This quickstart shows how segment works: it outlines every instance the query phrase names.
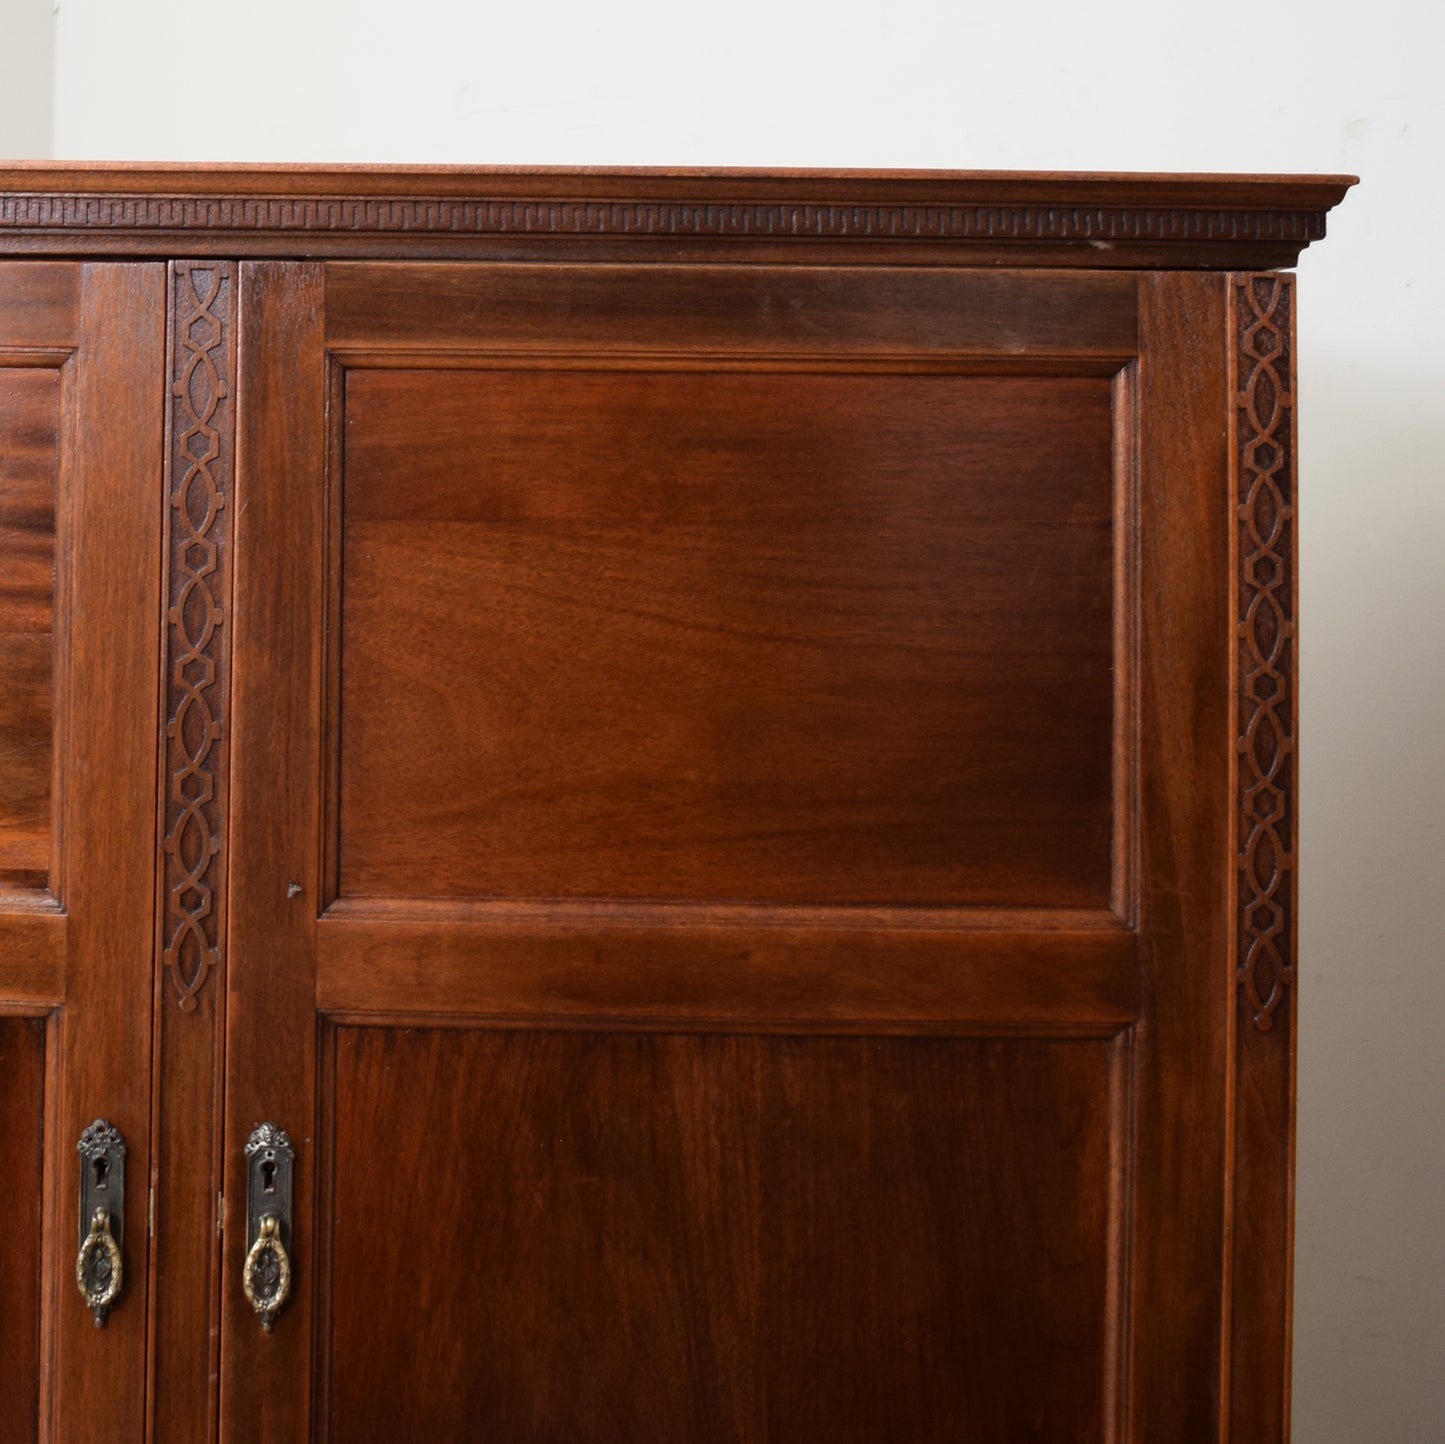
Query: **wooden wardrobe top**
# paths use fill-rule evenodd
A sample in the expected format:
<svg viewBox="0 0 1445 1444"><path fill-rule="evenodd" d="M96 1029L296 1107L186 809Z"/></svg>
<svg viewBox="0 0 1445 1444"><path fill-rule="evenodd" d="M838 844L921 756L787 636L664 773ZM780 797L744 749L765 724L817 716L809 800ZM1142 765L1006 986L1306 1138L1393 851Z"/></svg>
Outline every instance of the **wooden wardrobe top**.
<svg viewBox="0 0 1445 1444"><path fill-rule="evenodd" d="M287 166L23 162L0 164L0 254L127 256L617 260L1078 266L1096 268L1255 269L1294 265L1302 249L1325 234L1325 216L1356 180L1349 176L940 171Z"/></svg>

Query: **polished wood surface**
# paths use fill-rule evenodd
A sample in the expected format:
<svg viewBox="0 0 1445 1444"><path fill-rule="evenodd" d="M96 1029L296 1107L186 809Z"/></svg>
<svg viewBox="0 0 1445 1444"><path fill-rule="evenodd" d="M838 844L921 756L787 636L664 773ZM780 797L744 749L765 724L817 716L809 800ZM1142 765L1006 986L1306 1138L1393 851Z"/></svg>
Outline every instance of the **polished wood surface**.
<svg viewBox="0 0 1445 1444"><path fill-rule="evenodd" d="M1229 794L1232 735L1229 725L1229 516L1218 495L1228 460L1220 416L1227 405L1225 280L1216 277L1170 276L1141 281L1141 356L1138 373L1138 531L1141 575L1137 704L1140 713L1138 907L1143 1015L1150 1024L1138 1030L1134 1167L1137 1229L1132 1248L1135 1365L1131 1420L1135 1438L1197 1440L1218 1438L1225 1404L1219 1349L1224 1330L1220 1276L1225 1235L1229 1037L1235 999L1228 967L1230 823L1219 799Z"/></svg>
<svg viewBox="0 0 1445 1444"><path fill-rule="evenodd" d="M69 598L60 686L62 715L59 895L67 916L66 975L56 1104L47 1131L48 1216L47 1321L54 1342L49 1371L52 1433L130 1444L144 1432L146 1403L148 1212L156 754L160 726L156 621L160 614L155 482L160 473L163 399L154 379L164 357L164 267L105 263L85 266L80 273L78 345L72 365L72 450L63 458L62 591ZM77 1138L101 1114L125 1135L131 1212L123 1249L131 1284L99 1332L74 1287Z"/></svg>
<svg viewBox="0 0 1445 1444"><path fill-rule="evenodd" d="M46 1066L46 1022L41 1018L0 1015L0 1151L3 1155L6 1204L0 1236L0 1276L6 1296L0 1311L0 1368L5 1438L30 1439L38 1437L40 1392L42 1292L41 1252L36 1245L42 1234L42 1186Z"/></svg>
<svg viewBox="0 0 1445 1444"><path fill-rule="evenodd" d="M243 1440L1023 1439L1278 1444L1287 1438L1295 984L1294 296L1291 265L1351 178L952 173L40 165L0 170L0 1133L19 1200L0 1247L6 1439ZM130 1143L125 1295L101 1332L74 1294L76 1134L103 1113ZM297 1142L293 1296L268 1335L244 1299L246 1136L264 1118Z"/></svg>
<svg viewBox="0 0 1445 1444"><path fill-rule="evenodd" d="M1293 275L1264 274L1232 277L1229 301L1232 409L1230 433L1231 480L1239 518L1231 557L1234 586L1236 865L1232 903L1235 971L1243 1006L1235 1021L1231 1122L1236 1159L1230 1200L1229 1333L1232 1438L1270 1441L1275 1419L1289 1420L1293 1268L1294 1161L1297 892L1296 858L1297 617L1295 367L1295 288Z"/></svg>
<svg viewBox="0 0 1445 1444"><path fill-rule="evenodd" d="M316 1261L272 1337L261 1335L234 1285L245 1240L227 1241L222 1436L303 1437L306 1419L353 1393L366 1366L346 1307L316 1290L350 1267L334 1227L352 1187L326 1165L360 1146L330 1122L325 1059L312 1063L322 1007L381 1039L419 1011L462 1049L496 1049L503 1060L546 1022L665 1053L701 1027L726 1065L716 1087L744 1090L748 1068L784 1069L802 1034L818 1039L813 1057L845 1059L879 1046L936 1061L895 1086L895 1124L923 1127L932 1096L976 1093L974 1033L1000 1033L999 1057L1046 1058L1029 1034L1075 1036L1059 1056L1126 1056L1118 1037L1135 1019L1136 938L1119 911L1130 852L1113 816L1128 792L1116 734L1132 669L1117 657L1130 555L1115 521L1127 498L1113 426L1121 385L1050 333L985 330L957 373L929 374L936 319L896 325L884 370L857 342L856 286L819 300L811 279L780 272L747 286L781 312L809 286L814 346L833 346L833 366L772 373L743 326L682 366L497 367L486 328L460 356L451 335L438 367L424 320L405 326L415 288L445 284L436 268L375 270L364 307L349 267L335 315L323 267L243 267L242 409L234 650L227 1195L236 1196L242 1131L263 1115L299 1133L318 1107L317 1175L304 1177L297 1250ZM815 831L744 878L746 846L693 857L730 793L694 786L672 810L680 831L658 848L640 815L555 860L578 815L544 794L503 835L513 877L479 886L499 814L498 776L536 794L529 766L623 800L747 760L686 678L798 634L833 668L839 703L804 673L800 646L749 672L757 735L820 724L882 776L831 785L856 834L886 836L900 795L954 846L953 893L925 892L884 846ZM1089 1317L1114 1321L1093 1337L1091 1410L1102 1438L1124 1406L1112 1363L1122 1351L1121 1203L1102 1233ZM1035 821L1013 864L1025 881L1001 908L968 879L991 865L960 817L991 788ZM1124 1084L1096 1073L1085 1148L1104 1194L1125 1176ZM611 692L627 715L581 747L548 719L581 684L580 727L601 701L570 637L610 650ZM1002 1419L1012 1405L982 1355L919 1425L943 1438L962 1406ZM836 1184L858 1247L883 1200L881 1177ZM453 1155L429 1132L423 1172L443 1198L456 1195ZM779 1387L767 1352L738 1340L732 1365L762 1390ZM825 774L789 741L769 783L777 791ZM331 1363L322 1379L284 1345L312 1320ZM1010 685L1052 714L1051 726L989 708ZM942 1147L911 1163L930 1198L950 1191ZM376 1349L406 1348L407 1325L389 1312L365 1325ZM935 1231L909 1271L967 1267ZM676 1213L656 1247L688 1260L695 1241ZM813 1144L796 1187L825 1188L826 1150ZM702 722L717 736L709 754L670 751ZM1030 814L1030 760L1047 776L1053 803ZM742 1091L735 1102L765 1134L783 1123ZM387 349L347 318L384 313ZM723 316L711 276L699 279L700 314ZM1075 1364L1059 1367L1055 1408L1075 1392ZM499 764L468 750L512 732ZM323 338L346 330L348 349L327 368ZM792 805L802 815L822 806L813 780ZM627 354L630 310L617 302L617 347ZM1070 310L1101 304L1100 288L1085 283ZM391 829L388 855L355 820ZM824 1066L817 1106L846 1071ZM801 880L786 891L770 879L790 866ZM1009 375L1021 351L1041 374ZM1134 329L1113 288L1101 300ZM631 857L588 859L605 842ZM400 544L405 565L376 561Z"/></svg>
<svg viewBox="0 0 1445 1444"><path fill-rule="evenodd" d="M55 533L59 451L60 385L57 367L9 367L0 351L0 674L5 678L0 693L0 888L47 886L53 847L52 796L54 703Z"/></svg>
<svg viewBox="0 0 1445 1444"><path fill-rule="evenodd" d="M886 264L1052 265L1088 269L1268 267L1295 264L1302 247L1324 236L1325 214L1355 181L1348 176L1246 176L936 171L680 170L585 168L337 167L93 165L44 163L0 168L0 250L109 253L136 256L278 256L488 259L817 261Z"/></svg>
<svg viewBox="0 0 1445 1444"><path fill-rule="evenodd" d="M347 374L342 486L339 885L341 896L714 899L786 903L1107 907L1112 891L1112 566L1111 387L1106 379L720 374L697 371L360 371Z"/></svg>
<svg viewBox="0 0 1445 1444"><path fill-rule="evenodd" d="M409 364L446 367L462 354L474 365L490 353L557 364L568 358L642 358L675 366L704 355L713 367L755 368L764 361L831 371L847 356L902 370L970 369L970 357L987 356L989 374L1016 365L1028 371L1062 362L1070 371L1110 375L1137 350L1137 281L1117 274L864 267L857 257L850 265L771 267L738 264L549 266L338 263L327 267L326 344L350 366L384 363L403 351Z"/></svg>
<svg viewBox="0 0 1445 1444"><path fill-rule="evenodd" d="M0 818L31 817L37 837L24 868L0 889L0 1125L6 1148L6 1238L0 1257L7 1309L22 1315L0 1327L0 1369L11 1362L17 1338L37 1339L40 1351L15 1360L15 1396L32 1417L16 1438L130 1440L145 1437L151 979L158 680L156 654L158 513L154 488L160 461L162 398L154 379L163 355L163 267L131 264L5 264L0 267L0 646L28 638L47 665L26 670L7 649L0 705L11 743L20 717L23 746L0 763ZM128 1282L102 1332L76 1293L78 1137L100 1115L125 1136L130 1189L122 1255ZM12 1430L11 1377L6 1374L4 1431ZM19 1260L10 1250L11 1229L24 1245ZM43 1147L43 1181L30 1155Z"/></svg>
<svg viewBox="0 0 1445 1444"><path fill-rule="evenodd" d="M738 908L727 906L672 908L447 905L379 907L342 904L329 909L316 931L316 1002L328 1014L458 1015L504 1022L540 1018L580 1024L608 1017L615 1026L668 1026L854 1032L966 1027L970 1030L1111 1033L1138 1017L1137 937L1129 927L1089 917L962 910L914 918L911 911Z"/></svg>
<svg viewBox="0 0 1445 1444"><path fill-rule="evenodd" d="M220 1340L211 1323L220 1305L220 1247L217 1200L222 1191L222 1126L224 1035L223 945L226 913L225 856L228 659L233 510L225 504L234 483L237 267L179 260L168 267L168 327L164 556L167 561L163 672L165 727L160 759L162 782L155 852L157 903L153 1078L154 1186L161 1215L151 1252L150 1444L191 1444L215 1417L218 1401Z"/></svg>
<svg viewBox="0 0 1445 1444"><path fill-rule="evenodd" d="M340 1440L590 1439L920 1441L1106 1438L1111 1340L1110 1241L1120 1203L1105 1129L1124 1044L983 1042L960 1039L779 1039L340 1028L329 1038L332 1252L323 1298L332 1342L330 1385L315 1437ZM411 1280L405 1298L378 1297L377 1279ZM1026 1357L1033 1388L1003 1387ZM1021 1135L1050 1167L1029 1167L1016 1145Z"/></svg>
<svg viewBox="0 0 1445 1444"><path fill-rule="evenodd" d="M307 263L242 264L237 378L245 402L237 416L236 547L232 649L229 910L226 983L226 1056L252 1059L251 1067L226 1066L223 1190L233 1212L223 1237L218 1430L223 1442L306 1440L310 1432L313 1368L310 1353L312 1289L324 1233L313 1226L319 1136L314 1126L317 1030L314 938L323 895L321 879L321 760L317 724L323 709L323 552L327 531L323 476L328 442L321 267ZM244 1146L251 1128L270 1120L300 1141L292 1238L298 1262L293 1299L273 1334L263 1334L240 1286L249 1243L243 1223L246 1193Z"/></svg>

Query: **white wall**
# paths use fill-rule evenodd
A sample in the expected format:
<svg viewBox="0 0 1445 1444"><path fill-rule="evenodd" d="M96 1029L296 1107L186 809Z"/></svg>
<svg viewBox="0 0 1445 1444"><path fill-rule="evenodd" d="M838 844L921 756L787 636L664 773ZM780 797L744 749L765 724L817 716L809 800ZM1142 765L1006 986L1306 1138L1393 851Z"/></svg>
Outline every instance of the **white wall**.
<svg viewBox="0 0 1445 1444"><path fill-rule="evenodd" d="M702 7L667 1L394 4L391 0L127 0L61 0L57 78L56 154L89 158L760 164L1360 172L1365 182L1331 222L1331 238L1301 261L1304 695L1302 971L1296 1437L1303 1444L1404 1444L1445 1438L1445 703L1445 366L1445 271L1435 254L1445 220L1441 86L1445 10L1431 0L1232 0L1187 8L1159 0L949 0L743 0Z"/></svg>
<svg viewBox="0 0 1445 1444"><path fill-rule="evenodd" d="M46 158L52 154L54 107L53 103L55 15L55 0L0 0L0 157L7 159Z"/></svg>

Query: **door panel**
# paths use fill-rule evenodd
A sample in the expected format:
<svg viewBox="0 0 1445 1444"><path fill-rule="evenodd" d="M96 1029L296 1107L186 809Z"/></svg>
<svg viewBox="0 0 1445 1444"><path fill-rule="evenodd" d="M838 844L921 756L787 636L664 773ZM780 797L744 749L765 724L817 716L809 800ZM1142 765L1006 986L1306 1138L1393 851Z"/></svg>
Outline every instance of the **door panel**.
<svg viewBox="0 0 1445 1444"><path fill-rule="evenodd" d="M55 534L60 433L60 374L58 368L4 366L0 356L0 582L0 748L0 889L47 888L55 839L52 824L52 776L54 769Z"/></svg>
<svg viewBox="0 0 1445 1444"><path fill-rule="evenodd" d="M1181 376L1169 329L1194 306L1211 345L1215 277L1156 297L1147 335L1128 278L710 268L294 264L243 267L236 534L223 1437L362 1439L417 1426L439 1438L958 1438L1215 1438L1219 1391L1228 849L1216 817L1229 784L1226 567L1210 466L1222 396ZM265 1118L298 1140L295 1296L267 1335L241 1297L244 1137ZM1139 416L1141 388L1176 386L1172 439Z"/></svg>
<svg viewBox="0 0 1445 1444"><path fill-rule="evenodd" d="M46 1022L38 1018L0 1016L0 1146L4 1149L6 1202L4 1227L0 1229L0 1275L6 1291L5 1308L0 1310L0 1377L3 1381L7 1437L30 1440L38 1436L39 1419L42 1274L41 1250L46 1041Z"/></svg>
<svg viewBox="0 0 1445 1444"><path fill-rule="evenodd" d="M966 904L1107 909L1111 895L1112 593L1111 385L1108 379L559 370L348 370L343 458L337 461L341 523L340 896L598 898L857 905Z"/></svg>
<svg viewBox="0 0 1445 1444"><path fill-rule="evenodd" d="M395 1439L956 1440L963 1429L988 1439L1103 1438L1111 1303L1110 1233L1117 1223L1107 1119L1119 1043L979 1041L953 1038L785 1038L345 1027L332 1032L326 1127L333 1145L323 1207L332 1221L329 1297L322 1304L336 1367L325 1438L352 1441ZM997 1387L1026 1356L1037 1383L1032 1390ZM1052 1166L1025 1168L1015 1145L1023 1135ZM380 1297L378 1280L410 1285ZM406 1314L399 1329L377 1315Z"/></svg>
<svg viewBox="0 0 1445 1444"><path fill-rule="evenodd" d="M8 1428L12 1381L20 1399L40 1397L16 1437L134 1440L144 1432L153 908L157 710L156 623L162 401L155 383L163 360L164 272L158 265L0 264L0 682L0 1038L7 1190L6 1245L21 1255L4 1260L6 1311L0 1365L16 1362L5 1383ZM123 1289L101 1332L73 1283L78 1239L78 1138L101 1115L125 1136L129 1184L122 1244ZM43 1178L35 1176L37 1141L43 1148Z"/></svg>

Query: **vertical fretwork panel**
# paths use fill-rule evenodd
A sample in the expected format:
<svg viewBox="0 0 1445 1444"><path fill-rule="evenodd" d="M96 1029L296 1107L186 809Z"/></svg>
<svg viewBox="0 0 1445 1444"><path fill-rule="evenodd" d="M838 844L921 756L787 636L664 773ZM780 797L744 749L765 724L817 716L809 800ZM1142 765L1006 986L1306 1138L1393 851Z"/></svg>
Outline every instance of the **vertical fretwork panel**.
<svg viewBox="0 0 1445 1444"><path fill-rule="evenodd" d="M159 1227L153 1256L152 1397L154 1441L192 1441L200 1418L215 1428L219 1340L208 1322L218 1306L219 1241L216 1224L220 1178L224 988L227 718L230 675L231 532L235 508L235 421L238 266L228 261L177 261L168 270L167 442L165 483L164 726L161 749L157 916L155 1120Z"/></svg>

